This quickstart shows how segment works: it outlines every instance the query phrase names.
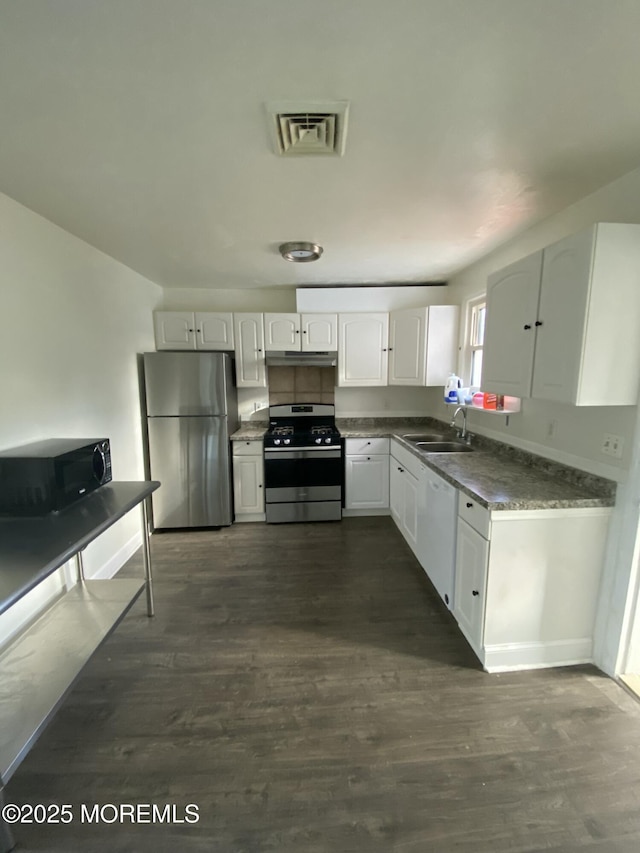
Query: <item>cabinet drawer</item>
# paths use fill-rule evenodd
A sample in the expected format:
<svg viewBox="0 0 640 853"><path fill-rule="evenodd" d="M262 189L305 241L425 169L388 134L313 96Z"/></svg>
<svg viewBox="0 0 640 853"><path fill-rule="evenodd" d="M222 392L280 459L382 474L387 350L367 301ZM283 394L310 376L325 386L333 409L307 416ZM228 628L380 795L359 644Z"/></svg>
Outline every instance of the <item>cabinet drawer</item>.
<svg viewBox="0 0 640 853"><path fill-rule="evenodd" d="M400 444L397 440L392 440L390 447L391 456L404 468L410 472L414 477L419 478L425 466L421 459L414 456L412 452Z"/></svg>
<svg viewBox="0 0 640 853"><path fill-rule="evenodd" d="M253 456L257 455L261 456L263 453L263 442L260 440L234 440L232 443L232 452L234 456Z"/></svg>
<svg viewBox="0 0 640 853"><path fill-rule="evenodd" d="M483 507L476 501L460 491L458 494L458 515L487 540L490 538L491 516L490 510Z"/></svg>
<svg viewBox="0 0 640 853"><path fill-rule="evenodd" d="M389 454L389 438L372 438L354 438L346 439L345 444L345 451L347 455L354 455Z"/></svg>

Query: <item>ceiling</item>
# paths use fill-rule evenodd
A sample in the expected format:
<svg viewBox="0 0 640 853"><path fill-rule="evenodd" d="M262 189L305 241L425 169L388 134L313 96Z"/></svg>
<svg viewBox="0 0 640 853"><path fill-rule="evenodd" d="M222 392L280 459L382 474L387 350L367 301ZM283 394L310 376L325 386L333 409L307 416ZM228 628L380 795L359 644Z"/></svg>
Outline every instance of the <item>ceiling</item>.
<svg viewBox="0 0 640 853"><path fill-rule="evenodd" d="M638 107L640 0L224 0L0 0L0 190L163 286L236 288L299 284L440 282L511 236L640 165L640 111ZM275 155L263 105L271 101L349 100L350 110L345 156L281 157ZM320 262L289 264L277 252L279 242L312 241L325 247Z"/></svg>

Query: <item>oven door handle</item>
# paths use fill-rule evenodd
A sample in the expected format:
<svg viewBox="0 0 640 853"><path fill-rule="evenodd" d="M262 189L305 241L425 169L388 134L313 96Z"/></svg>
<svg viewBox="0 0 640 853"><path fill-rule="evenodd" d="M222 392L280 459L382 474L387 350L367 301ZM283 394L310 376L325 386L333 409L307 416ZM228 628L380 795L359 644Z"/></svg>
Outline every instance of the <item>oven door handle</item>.
<svg viewBox="0 0 640 853"><path fill-rule="evenodd" d="M307 459L320 456L323 458L341 458L342 452L340 448L332 447L316 447L312 448L298 448L293 450L287 449L265 449L265 460L269 459L274 460L278 459L282 460L293 459Z"/></svg>

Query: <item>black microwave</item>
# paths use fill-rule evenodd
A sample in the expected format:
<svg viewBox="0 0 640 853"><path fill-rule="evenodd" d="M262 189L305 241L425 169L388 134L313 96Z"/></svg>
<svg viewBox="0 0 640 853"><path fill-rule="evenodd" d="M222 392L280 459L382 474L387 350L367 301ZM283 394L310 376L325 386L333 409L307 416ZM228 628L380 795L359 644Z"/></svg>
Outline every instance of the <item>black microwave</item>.
<svg viewBox="0 0 640 853"><path fill-rule="evenodd" d="M110 444L107 438L95 439L51 439L37 442L0 452L0 513L14 516L41 515L61 510L112 479Z"/></svg>

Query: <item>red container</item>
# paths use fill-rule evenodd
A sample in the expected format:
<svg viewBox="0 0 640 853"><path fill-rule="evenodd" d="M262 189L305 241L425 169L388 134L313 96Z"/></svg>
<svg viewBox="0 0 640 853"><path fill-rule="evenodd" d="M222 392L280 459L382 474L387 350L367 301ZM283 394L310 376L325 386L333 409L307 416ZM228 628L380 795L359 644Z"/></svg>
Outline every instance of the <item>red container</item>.
<svg viewBox="0 0 640 853"><path fill-rule="evenodd" d="M484 397L483 408L490 410L496 410L497 404L497 395L495 394L485 392Z"/></svg>

